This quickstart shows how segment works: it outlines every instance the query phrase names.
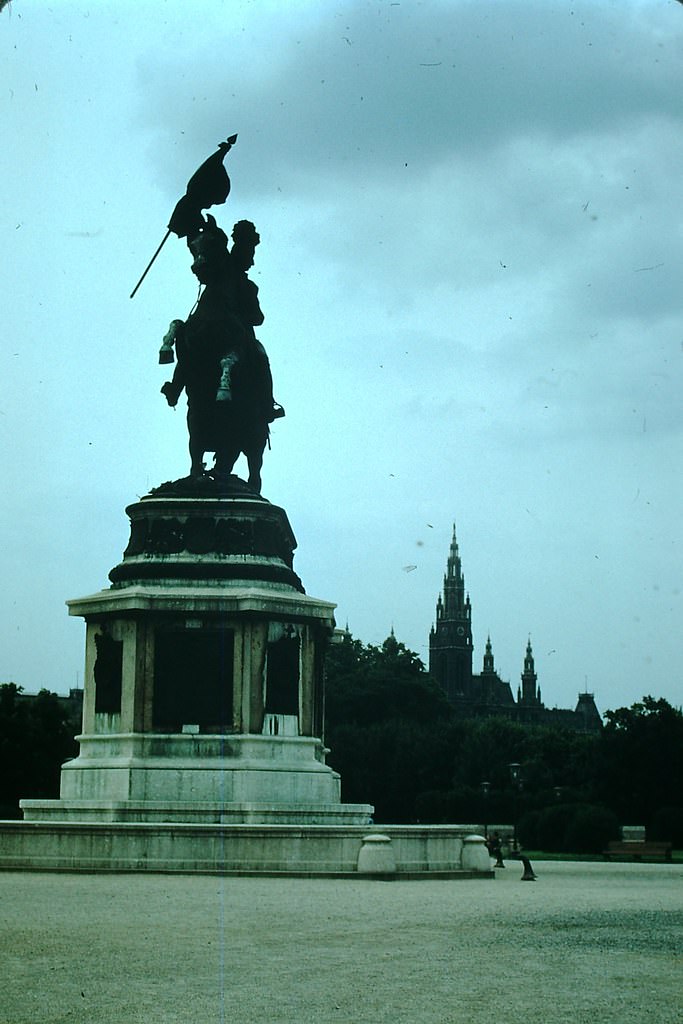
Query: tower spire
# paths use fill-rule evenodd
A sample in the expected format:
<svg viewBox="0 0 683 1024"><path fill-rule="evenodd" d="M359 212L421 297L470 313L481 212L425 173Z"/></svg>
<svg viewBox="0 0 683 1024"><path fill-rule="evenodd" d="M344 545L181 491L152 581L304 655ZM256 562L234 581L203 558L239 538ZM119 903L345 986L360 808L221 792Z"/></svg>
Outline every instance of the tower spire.
<svg viewBox="0 0 683 1024"><path fill-rule="evenodd" d="M443 590L437 601L436 612L436 625L430 636L430 672L452 701L471 698L472 686L472 649L471 606L469 596L465 590L465 583L456 532L456 527L454 523L443 583Z"/></svg>
<svg viewBox="0 0 683 1024"><path fill-rule="evenodd" d="M469 596L465 591L465 582L456 534L456 528L454 523L443 589L444 605L444 617L448 619L456 619L460 617L469 618L467 611L469 607Z"/></svg>
<svg viewBox="0 0 683 1024"><path fill-rule="evenodd" d="M540 690L536 687L537 677L530 637L529 635L528 639L524 661L524 668L521 678L522 684L520 698L521 703L527 706L532 705L540 705Z"/></svg>
<svg viewBox="0 0 683 1024"><path fill-rule="evenodd" d="M492 648L490 633L487 637L485 652L483 659L483 673L492 673L495 671L494 666L494 658Z"/></svg>

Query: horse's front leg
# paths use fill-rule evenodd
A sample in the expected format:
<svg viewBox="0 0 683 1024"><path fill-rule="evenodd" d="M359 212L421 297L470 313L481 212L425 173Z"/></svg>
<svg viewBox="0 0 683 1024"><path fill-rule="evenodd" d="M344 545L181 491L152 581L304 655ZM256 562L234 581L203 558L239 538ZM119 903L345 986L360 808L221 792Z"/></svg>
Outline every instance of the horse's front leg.
<svg viewBox="0 0 683 1024"><path fill-rule="evenodd" d="M189 449L191 462L190 476L195 477L199 477L203 476L205 469L204 456L205 452L203 443L194 438L190 435Z"/></svg>
<svg viewBox="0 0 683 1024"><path fill-rule="evenodd" d="M215 452L215 471L220 476L226 476L230 475L239 456L240 450L238 444L226 444Z"/></svg>
<svg viewBox="0 0 683 1024"><path fill-rule="evenodd" d="M264 446L253 448L246 452L249 472L248 480L248 484L256 493L260 494L262 485L261 472L263 461L263 456Z"/></svg>

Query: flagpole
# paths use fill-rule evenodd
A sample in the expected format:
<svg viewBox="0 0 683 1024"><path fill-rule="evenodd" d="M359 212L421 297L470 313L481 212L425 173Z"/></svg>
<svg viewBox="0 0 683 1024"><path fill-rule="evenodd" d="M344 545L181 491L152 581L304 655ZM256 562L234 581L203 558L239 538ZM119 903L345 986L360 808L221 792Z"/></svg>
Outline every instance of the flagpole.
<svg viewBox="0 0 683 1024"><path fill-rule="evenodd" d="M163 246L167 240L172 230L168 229L164 237L144 271L138 282L130 295L131 300L133 298L160 252Z"/></svg>
<svg viewBox="0 0 683 1024"><path fill-rule="evenodd" d="M192 200L190 210L196 213L213 205L225 202L230 190L230 182L223 165L224 158L237 140L237 134L233 134L224 142L219 143L216 153L207 158L189 180L185 193L174 209L167 232L132 292L129 298L133 298L172 231L183 238L187 233L184 222L179 225L177 217L178 208ZM217 160L223 177L219 183L221 192L225 191L221 199L211 195L204 195L208 185L213 178L214 188L210 191L215 191L215 177ZM183 212L187 218L187 211L183 206Z"/></svg>

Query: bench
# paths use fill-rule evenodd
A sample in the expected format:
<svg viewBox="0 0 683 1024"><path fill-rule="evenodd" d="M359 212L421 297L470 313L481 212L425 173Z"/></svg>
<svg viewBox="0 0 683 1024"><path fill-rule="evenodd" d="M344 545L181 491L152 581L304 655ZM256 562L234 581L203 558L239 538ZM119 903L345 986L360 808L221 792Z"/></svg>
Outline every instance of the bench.
<svg viewBox="0 0 683 1024"><path fill-rule="evenodd" d="M630 857L635 860L672 860L672 844L668 842L642 841L610 841L607 850L603 851L603 856L608 860L614 857Z"/></svg>

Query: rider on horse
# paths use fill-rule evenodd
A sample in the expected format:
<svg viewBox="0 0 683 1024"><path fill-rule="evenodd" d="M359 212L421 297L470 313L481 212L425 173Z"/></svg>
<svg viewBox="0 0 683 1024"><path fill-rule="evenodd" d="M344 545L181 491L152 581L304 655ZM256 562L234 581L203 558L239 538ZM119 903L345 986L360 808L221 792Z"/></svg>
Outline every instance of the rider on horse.
<svg viewBox="0 0 683 1024"><path fill-rule="evenodd" d="M260 236L249 221L239 221L232 231L233 247L229 250L227 237L208 214L203 229L188 243L194 258L192 270L204 288L195 308L185 322L174 319L164 340L159 360L171 361L173 344L179 361L172 380L161 388L170 406L175 406L183 389L187 393L191 465L191 476L204 475L204 452L215 452L214 474L223 477L230 474L241 451L247 456L249 467L249 485L260 493L262 456L269 437L269 423L285 413L273 400L271 373L267 353L253 332L264 320L258 300L258 287L247 277Z"/></svg>

